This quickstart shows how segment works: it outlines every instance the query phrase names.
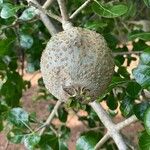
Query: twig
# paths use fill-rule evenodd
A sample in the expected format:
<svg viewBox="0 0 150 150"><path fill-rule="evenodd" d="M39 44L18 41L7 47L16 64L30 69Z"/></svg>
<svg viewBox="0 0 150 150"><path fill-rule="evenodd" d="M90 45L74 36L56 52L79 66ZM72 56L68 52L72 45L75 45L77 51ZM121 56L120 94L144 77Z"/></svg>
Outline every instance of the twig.
<svg viewBox="0 0 150 150"><path fill-rule="evenodd" d="M9 141L7 139L7 142L5 146L4 150L8 150L9 145Z"/></svg>
<svg viewBox="0 0 150 150"><path fill-rule="evenodd" d="M108 115L100 104L95 101L89 104L91 105L91 106L97 114L100 119L104 125L107 129L108 130L108 134L112 137L116 144L119 150L127 150L127 147L121 135L117 129L114 123L113 123Z"/></svg>
<svg viewBox="0 0 150 150"><path fill-rule="evenodd" d="M54 0L47 0L43 5L42 7L45 9L47 9L51 4Z"/></svg>
<svg viewBox="0 0 150 150"><path fill-rule="evenodd" d="M68 21L69 19L69 15L68 17L67 10L65 4L65 0L57 0L59 5L60 10L63 21Z"/></svg>
<svg viewBox="0 0 150 150"><path fill-rule="evenodd" d="M88 0L78 8L70 17L70 19L72 19L78 15L91 1L92 0Z"/></svg>
<svg viewBox="0 0 150 150"><path fill-rule="evenodd" d="M50 20L47 15L40 10L37 10L37 12L39 15L42 21L51 35L53 35L57 33L57 30ZM28 3L30 3L30 2L35 4L40 5L36 0L27 0Z"/></svg>
<svg viewBox="0 0 150 150"><path fill-rule="evenodd" d="M108 133L106 133L100 141L96 144L95 149L95 150L99 150L100 148L110 137Z"/></svg>
<svg viewBox="0 0 150 150"><path fill-rule="evenodd" d="M113 55L114 57L120 55L127 55L136 54L138 55L144 52L142 51L128 51L126 52L113 52Z"/></svg>
<svg viewBox="0 0 150 150"><path fill-rule="evenodd" d="M136 116L134 115L125 120L121 122L116 125L117 129L120 130L125 127L131 124L132 123L137 121L138 120Z"/></svg>
<svg viewBox="0 0 150 150"><path fill-rule="evenodd" d="M55 106L49 116L46 121L43 125L43 127L40 132L39 135L41 136L44 132L46 128L47 125L49 125L56 113L59 107L62 103L63 102L58 100Z"/></svg>
<svg viewBox="0 0 150 150"><path fill-rule="evenodd" d="M62 21L61 17L58 16L54 14L49 10L48 11L43 8L42 7L42 6L36 3L37 4L30 2L32 6L33 6L45 14L46 14L50 17L60 22L62 22Z"/></svg>

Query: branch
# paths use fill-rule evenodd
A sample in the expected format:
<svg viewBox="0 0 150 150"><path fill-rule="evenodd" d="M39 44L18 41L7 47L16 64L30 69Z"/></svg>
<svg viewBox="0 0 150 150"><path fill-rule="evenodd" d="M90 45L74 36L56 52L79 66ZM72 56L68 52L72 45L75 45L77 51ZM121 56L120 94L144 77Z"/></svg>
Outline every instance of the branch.
<svg viewBox="0 0 150 150"><path fill-rule="evenodd" d="M51 4L54 0L47 0L43 5L43 7L42 5L43 9L47 9Z"/></svg>
<svg viewBox="0 0 150 150"><path fill-rule="evenodd" d="M46 121L43 125L43 127L40 132L39 135L41 136L44 132L46 130L46 126L48 126L54 117L59 107L62 103L63 102L58 100L55 106L49 116Z"/></svg>
<svg viewBox="0 0 150 150"><path fill-rule="evenodd" d="M88 0L78 8L70 17L70 19L72 19L78 15L91 1L92 0Z"/></svg>
<svg viewBox="0 0 150 150"><path fill-rule="evenodd" d="M126 146L125 142L124 142L122 137L120 133L119 135L119 132L116 127L114 123L112 122L110 118L101 105L100 105L95 101L89 104L91 105L91 106L97 114L101 121L107 129L108 130L108 134L112 137L116 144L119 150L127 150L127 146Z"/></svg>
<svg viewBox="0 0 150 150"><path fill-rule="evenodd" d="M59 5L60 10L63 21L68 21L69 19L69 15L68 17L67 10L65 4L65 0L57 0Z"/></svg>
<svg viewBox="0 0 150 150"><path fill-rule="evenodd" d="M125 120L120 123L117 124L116 127L118 131L129 125L134 122L138 120L136 116L134 115ZM99 150L100 148L110 137L109 133L107 132L101 140L96 144L95 149L95 150Z"/></svg>
<svg viewBox="0 0 150 150"><path fill-rule="evenodd" d="M62 21L61 17L58 16L54 14L49 10L48 11L44 9L41 5L33 3L30 4L39 10L44 14L46 14L50 17L60 22L62 22Z"/></svg>
<svg viewBox="0 0 150 150"><path fill-rule="evenodd" d="M100 138L102 139L96 144L95 149L95 150L99 150L100 148L110 137L108 133L107 133L102 137L104 138Z"/></svg>
<svg viewBox="0 0 150 150"><path fill-rule="evenodd" d="M120 55L127 55L136 54L138 55L144 52L142 51L128 51L126 52L113 52L113 55L114 57Z"/></svg>
<svg viewBox="0 0 150 150"><path fill-rule="evenodd" d="M43 11L39 10L37 10L37 12L39 15L42 21L51 35L58 33L57 32L56 28L55 27L52 23L48 17ZM33 3L37 5L41 5L35 0L27 0L27 2L30 3L28 4Z"/></svg>
<svg viewBox="0 0 150 150"><path fill-rule="evenodd" d="M136 116L134 115L125 120L121 122L116 125L117 129L120 130L125 127L131 124L132 123L137 121L138 120Z"/></svg>

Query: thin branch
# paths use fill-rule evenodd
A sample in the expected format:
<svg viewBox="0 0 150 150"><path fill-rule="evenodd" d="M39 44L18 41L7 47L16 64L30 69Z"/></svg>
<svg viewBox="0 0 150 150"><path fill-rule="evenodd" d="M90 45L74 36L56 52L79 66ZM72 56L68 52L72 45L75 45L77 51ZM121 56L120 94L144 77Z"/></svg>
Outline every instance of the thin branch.
<svg viewBox="0 0 150 150"><path fill-rule="evenodd" d="M47 9L51 4L54 0L45 0L47 1L43 4L42 8L43 6L43 9Z"/></svg>
<svg viewBox="0 0 150 150"><path fill-rule="evenodd" d="M62 21L61 17L58 16L54 14L49 10L48 11L43 8L42 7L42 6L36 3L35 5L35 3L31 3L32 7L33 6L45 14L46 14L50 17L60 22L62 22Z"/></svg>
<svg viewBox="0 0 150 150"><path fill-rule="evenodd" d="M134 54L138 55L144 52L142 51L128 51L126 52L113 52L113 55L114 57L120 55L129 55Z"/></svg>
<svg viewBox="0 0 150 150"><path fill-rule="evenodd" d="M107 129L108 130L108 134L112 137L116 144L119 150L127 150L127 147L121 135L120 133L119 135L119 132L116 128L115 124L113 123L108 115L101 105L95 101L89 104L91 105L91 106L97 114L101 121Z"/></svg>
<svg viewBox="0 0 150 150"><path fill-rule="evenodd" d="M42 21L51 35L58 33L57 32L57 30L50 20L47 15L40 10L37 10L37 12L39 15ZM32 3L39 5L41 5L35 0L27 0L27 1L29 4Z"/></svg>
<svg viewBox="0 0 150 150"><path fill-rule="evenodd" d="M4 148L4 150L8 150L9 144L9 142L8 139Z"/></svg>
<svg viewBox="0 0 150 150"><path fill-rule="evenodd" d="M110 137L108 133L106 133L100 141L96 144L95 149L95 150L99 150L100 148L109 138Z"/></svg>
<svg viewBox="0 0 150 150"><path fill-rule="evenodd" d="M70 19L73 19L75 17L87 6L92 0L88 0L78 8L70 17Z"/></svg>
<svg viewBox="0 0 150 150"><path fill-rule="evenodd" d="M116 125L117 129L120 130L125 127L129 125L134 122L138 121L137 117L134 115L125 120L121 122Z"/></svg>
<svg viewBox="0 0 150 150"><path fill-rule="evenodd" d="M57 0L59 5L60 10L63 21L68 21L69 19L69 15L68 17L67 10L65 4L65 0Z"/></svg>
<svg viewBox="0 0 150 150"><path fill-rule="evenodd" d="M54 117L59 107L62 103L63 102L58 100L55 106L49 116L46 121L43 125L43 128L41 130L39 134L41 136L44 132L46 128L46 126L48 126Z"/></svg>

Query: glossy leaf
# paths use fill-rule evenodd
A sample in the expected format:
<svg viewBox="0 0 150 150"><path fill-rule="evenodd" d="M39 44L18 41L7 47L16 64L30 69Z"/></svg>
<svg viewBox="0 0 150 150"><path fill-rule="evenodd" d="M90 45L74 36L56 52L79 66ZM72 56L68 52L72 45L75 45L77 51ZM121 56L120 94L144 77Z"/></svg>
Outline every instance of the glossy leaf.
<svg viewBox="0 0 150 150"><path fill-rule="evenodd" d="M0 0L0 4L3 4L3 0Z"/></svg>
<svg viewBox="0 0 150 150"><path fill-rule="evenodd" d="M97 132L88 132L80 136L76 143L76 150L94 150L94 148L96 144L99 140L100 138L100 134Z"/></svg>
<svg viewBox="0 0 150 150"><path fill-rule="evenodd" d="M127 86L127 87L126 91L129 96L133 98L136 98L137 97L139 92L140 92L141 88L141 87L138 83L134 82L129 82Z"/></svg>
<svg viewBox="0 0 150 150"><path fill-rule="evenodd" d="M67 121L68 113L64 108L60 108L58 111L58 116L60 120L60 121L65 122Z"/></svg>
<svg viewBox="0 0 150 150"><path fill-rule="evenodd" d="M20 127L25 127L26 125L27 123L28 125L29 119L28 113L21 108L17 107L19 108L14 108L9 111L8 116L8 120L14 125Z"/></svg>
<svg viewBox="0 0 150 150"><path fill-rule="evenodd" d="M21 34L20 39L20 43L21 47L26 48L28 49L32 47L33 43L33 38L29 35Z"/></svg>
<svg viewBox="0 0 150 150"><path fill-rule="evenodd" d="M150 49L148 49L149 51L147 52L142 53L140 57L140 60L142 64L149 65L150 67L150 53Z"/></svg>
<svg viewBox="0 0 150 150"><path fill-rule="evenodd" d="M146 133L148 132L142 132L141 137L140 135L139 142L140 150L149 150L150 148L150 135L148 134Z"/></svg>
<svg viewBox="0 0 150 150"><path fill-rule="evenodd" d="M58 150L59 148L58 138L54 135L49 133L50 134L45 134L41 136L41 141L40 139L39 145L41 150L56 150L57 149Z"/></svg>
<svg viewBox="0 0 150 150"><path fill-rule="evenodd" d="M122 101L120 107L121 113L122 111L123 116L127 117L131 115L133 107L133 101L130 97L126 96Z"/></svg>
<svg viewBox="0 0 150 150"><path fill-rule="evenodd" d="M1 91L0 91L3 96L4 97L7 104L12 107L16 107L19 106L19 101L22 95L22 92L25 87L23 86L25 86L23 80L19 74L20 73L14 72L12 73L8 73L7 76L7 80L2 86Z"/></svg>
<svg viewBox="0 0 150 150"><path fill-rule="evenodd" d="M148 134L150 135L150 108L148 108L145 113L144 118L144 122L145 128Z"/></svg>
<svg viewBox="0 0 150 150"><path fill-rule="evenodd" d="M144 65L140 65L135 69L133 70L133 74L136 80L140 85L141 83L141 86L145 88L149 88L150 86L150 66Z"/></svg>
<svg viewBox="0 0 150 150"><path fill-rule="evenodd" d="M29 150L35 150L35 148L38 144L40 140L41 139L39 135L35 134L30 134L32 135L26 135L24 138L24 143L25 147Z"/></svg>
<svg viewBox="0 0 150 150"><path fill-rule="evenodd" d="M14 129L10 131L7 135L8 140L11 142L16 144L21 143L24 137L24 135L22 131L18 129Z"/></svg>
<svg viewBox="0 0 150 150"><path fill-rule="evenodd" d="M3 6L0 14L1 18L6 19L7 19L15 15L16 13L21 7L18 7L13 5L9 3L5 3Z"/></svg>
<svg viewBox="0 0 150 150"><path fill-rule="evenodd" d="M149 41L150 39L150 32L142 32L140 33L130 34L128 38L130 41L137 39L137 38L145 41Z"/></svg>
<svg viewBox="0 0 150 150"><path fill-rule="evenodd" d="M22 14L19 18L20 19L26 21L30 20L36 16L36 8L34 7L29 7L31 8L26 8L28 9L24 10Z"/></svg>
<svg viewBox="0 0 150 150"><path fill-rule="evenodd" d="M142 102L140 103L135 105L133 111L134 109L134 113L139 120L144 121L144 115L146 111L150 105L148 102Z"/></svg>
<svg viewBox="0 0 150 150"><path fill-rule="evenodd" d="M123 4L113 5L103 5L96 0L93 1L95 1L93 5L92 6L93 10L99 15L103 17L109 18L113 18L121 16L127 12L128 11L128 7L127 6Z"/></svg>
<svg viewBox="0 0 150 150"><path fill-rule="evenodd" d="M150 86L150 52L146 52L142 54L140 58L141 58L141 62L138 66L138 67L133 70L133 74L136 80L141 86L145 88L149 88Z"/></svg>
<svg viewBox="0 0 150 150"><path fill-rule="evenodd" d="M106 100L107 105L111 110L115 110L118 106L118 103L113 94L110 94L107 98L107 102Z"/></svg>

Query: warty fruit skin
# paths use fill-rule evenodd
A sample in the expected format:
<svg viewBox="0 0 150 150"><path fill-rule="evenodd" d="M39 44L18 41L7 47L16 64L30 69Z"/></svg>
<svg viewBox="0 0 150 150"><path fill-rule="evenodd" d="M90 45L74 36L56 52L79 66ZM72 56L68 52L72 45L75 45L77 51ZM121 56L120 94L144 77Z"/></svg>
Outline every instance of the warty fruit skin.
<svg viewBox="0 0 150 150"><path fill-rule="evenodd" d="M65 101L76 92L78 94L83 91L83 89L87 92L87 96L90 96L93 100L102 94L106 89L111 80L114 70L114 64L113 57L110 50L107 45L107 44L102 35L99 34L94 31L89 30L78 27L72 27L72 28L59 33L55 35L51 38L42 54L41 61L41 71L44 82L46 87L49 91L53 95L60 100Z"/></svg>

